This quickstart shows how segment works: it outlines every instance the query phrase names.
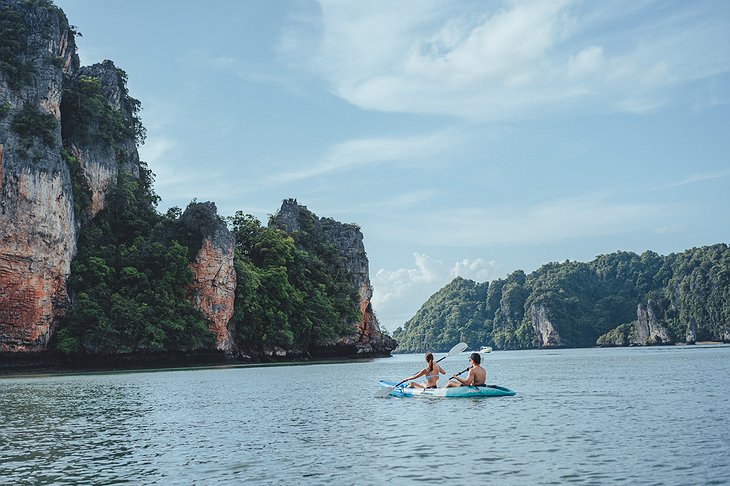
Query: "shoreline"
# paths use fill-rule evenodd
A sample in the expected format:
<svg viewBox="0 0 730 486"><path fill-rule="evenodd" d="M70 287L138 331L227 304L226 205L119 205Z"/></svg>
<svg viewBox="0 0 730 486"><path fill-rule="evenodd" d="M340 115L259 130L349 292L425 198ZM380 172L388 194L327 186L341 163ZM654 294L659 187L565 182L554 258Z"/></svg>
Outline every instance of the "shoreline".
<svg viewBox="0 0 730 486"><path fill-rule="evenodd" d="M501 349L493 348L490 353L479 353L482 354L489 354L497 352L526 351L546 351L557 350L580 349L595 349L618 348L634 349L649 348L676 347L713 347L730 345L730 342L716 341L699 341L694 343L680 342L670 344L634 345L618 346L620 345L605 345L583 346L548 346L536 348L516 349ZM417 354L421 354L426 353L421 351L412 351L393 351L392 355ZM436 353L445 353L449 350L438 351L430 351ZM472 350L468 349L464 352L480 352L477 350Z"/></svg>
<svg viewBox="0 0 730 486"><path fill-rule="evenodd" d="M16 354L12 353L0 353L0 378L49 375L125 372L163 371L197 369L264 367L271 366L289 366L347 362L369 361L375 358L392 357L390 353L333 354L329 353L320 354L298 353L291 356L264 355L255 357L247 356L243 358L226 355L222 353L182 353L138 354L103 356L68 356L50 352Z"/></svg>

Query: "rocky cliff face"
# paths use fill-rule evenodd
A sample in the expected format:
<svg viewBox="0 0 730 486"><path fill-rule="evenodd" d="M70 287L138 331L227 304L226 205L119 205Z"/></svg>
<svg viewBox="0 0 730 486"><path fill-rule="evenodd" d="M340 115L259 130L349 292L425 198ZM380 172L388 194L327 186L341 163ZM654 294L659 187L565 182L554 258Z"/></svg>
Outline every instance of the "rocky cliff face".
<svg viewBox="0 0 730 486"><path fill-rule="evenodd" d="M0 351L37 351L45 348L56 320L63 312L67 299L65 284L75 246L76 229L69 171L61 156L60 107L64 75L72 75L75 67L75 43L66 18L59 9L43 2L26 2L19 0L0 0L0 41L5 48L0 71Z"/></svg>
<svg viewBox="0 0 730 486"><path fill-rule="evenodd" d="M62 11L49 1L0 0L0 150L0 352L43 351L56 325L63 315L68 301L66 285L80 224L92 218L102 209L111 185L121 170L139 178L139 159L136 148L137 137L133 129L121 130L119 126L135 126L134 103L127 95L124 74L109 61L89 67L79 67L73 30Z"/></svg>
<svg viewBox="0 0 730 486"><path fill-rule="evenodd" d="M193 272L193 281L188 289L189 299L200 309L216 339L216 348L229 354L233 352L234 342L229 324L234 311L236 280L233 260L235 241L224 222L218 218L215 204L211 202L194 203L189 206L180 218L180 224L187 228L192 234L199 236L202 242L195 258L190 267Z"/></svg>
<svg viewBox="0 0 730 486"><path fill-rule="evenodd" d="M132 133L114 133L107 125L111 125L118 116L126 126L134 126L135 115L130 106L130 99L126 93L126 81L121 71L109 59L101 63L79 69L77 75L66 80L67 93L62 112L64 116L63 123L64 144L80 166L90 194L90 204L83 215L84 219L91 219L104 208L106 197L119 172L124 172L138 179L139 175L139 158L135 138ZM93 103L103 107L101 113L91 113L76 106Z"/></svg>
<svg viewBox="0 0 730 486"><path fill-rule="evenodd" d="M653 301L649 299L646 305L640 304L637 307L637 320L621 325L598 338L597 344L601 346L633 346L656 345L672 344L672 340L664 324L660 322L655 313Z"/></svg>
<svg viewBox="0 0 730 486"><path fill-rule="evenodd" d="M530 308L530 314L532 318L533 327L538 343L538 347L558 347L562 345L561 339L553 324L548 317L546 308L542 305L532 305Z"/></svg>
<svg viewBox="0 0 730 486"><path fill-rule="evenodd" d="M639 304L637 308L637 320L634 324L634 335L630 342L636 345L665 344L671 344L671 340L665 327L659 321L656 316L650 299L645 306Z"/></svg>
<svg viewBox="0 0 730 486"><path fill-rule="evenodd" d="M344 265L353 288L358 291L361 320L355 324L357 333L341 338L339 345L356 347L358 353L389 353L396 347L396 342L391 338L383 334L371 304L373 292L369 277L369 264L363 241L363 234L357 225L340 223L330 218L316 218L306 207L300 206L294 198L283 201L280 209L273 219L276 225L290 233L305 229L316 233L327 242L335 247L337 253Z"/></svg>

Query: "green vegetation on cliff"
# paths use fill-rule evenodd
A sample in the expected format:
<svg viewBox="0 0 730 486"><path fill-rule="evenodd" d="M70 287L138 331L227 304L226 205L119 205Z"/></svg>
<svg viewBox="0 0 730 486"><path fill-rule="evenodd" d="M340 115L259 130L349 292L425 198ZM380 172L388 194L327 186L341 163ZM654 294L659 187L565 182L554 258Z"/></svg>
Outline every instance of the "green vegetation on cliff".
<svg viewBox="0 0 730 486"><path fill-rule="evenodd" d="M138 145L144 142L146 132L139 117L140 102L128 96L126 85L127 75L123 70L115 68L118 81L118 89L120 93L120 108L116 109L110 105L103 93L101 80L97 77L82 74L74 78L67 78L65 82L61 108L63 119L62 128L64 140L72 139L78 141L89 143L99 139L108 144L113 148L118 149L120 144L125 141L134 140Z"/></svg>
<svg viewBox="0 0 730 486"><path fill-rule="evenodd" d="M41 112L37 106L31 103L25 103L22 109L17 113L12 122L12 128L15 133L19 135L22 148L27 150L33 145L34 139L38 139L48 147L53 147L57 140L56 136L57 122L54 116L50 114Z"/></svg>
<svg viewBox="0 0 730 486"><path fill-rule="evenodd" d="M94 354L107 354L137 352L188 351L212 347L213 339L201 314L186 298L185 290L191 281L192 274L189 267L188 248L175 241L159 242L152 238L153 230L167 221L154 210L155 196L149 183L151 176L148 172L139 180L125 174L120 174L116 185L107 198L107 207L81 230L78 243L78 253L72 264L72 272L67 284L72 304L67 314L65 324L57 334L56 346L60 351L71 352L83 351Z"/></svg>
<svg viewBox="0 0 730 486"><path fill-rule="evenodd" d="M33 62L40 58L33 50L33 45L44 44L51 38L50 27L56 20L62 30L70 29L68 22L63 12L49 0L23 0L0 6L0 70L4 75L8 86L11 90L20 91L23 87L31 85L36 71Z"/></svg>
<svg viewBox="0 0 730 486"><path fill-rule="evenodd" d="M81 75L77 79L67 80L61 105L62 119L63 157L69 167L76 217L84 223L79 231L76 255L71 265L71 274L67 283L70 305L52 344L58 350L69 353L111 354L139 352L188 351L212 348L214 339L201 313L186 297L186 291L192 279L190 242L182 237L177 240L167 236L174 232L176 215L161 215L154 209L159 199L153 189L153 175L143 162L136 161L136 155L121 147L138 144L145 133L138 118L139 102L129 97L125 86L126 76L122 71L107 69L122 85L117 87L121 96L116 110L103 94L101 81L96 77ZM104 208L88 222L81 215L89 214L92 196L85 174L78 161L67 148L78 142L104 145L110 148L117 166L117 175L104 199ZM134 164L137 177L124 168Z"/></svg>
<svg viewBox="0 0 730 486"><path fill-rule="evenodd" d="M8 86L14 90L18 90L23 86L31 82L34 71L33 64L23 58L26 50L26 39L28 28L22 13L14 10L10 7L2 7L0 11L0 47L0 69L7 77Z"/></svg>
<svg viewBox="0 0 730 486"><path fill-rule="evenodd" d="M234 259L237 281L234 317L237 344L242 348L255 352L274 346L303 349L333 343L338 337L355 332L351 324L359 319L357 301L347 275L339 265L332 265L333 254L319 243L309 242L309 249L297 244L296 238L302 238L301 234L294 237L275 227L265 227L254 217L239 211L230 221L236 242L236 250Z"/></svg>
<svg viewBox="0 0 730 486"><path fill-rule="evenodd" d="M527 275L518 270L505 278L482 284L458 278L432 296L404 326L395 331L394 336L399 342L399 351L446 350L450 343L462 340L474 346L490 345L500 349L522 349L545 346L589 346L611 342L628 342L631 334L629 323L636 318L638 304L651 300L660 321L666 325L670 338L674 341L685 341L695 331L697 341L707 340L730 341L730 248L725 243L664 256L648 251L641 255L625 252L603 255L588 263L572 262L550 263ZM549 334L554 341L545 342L543 333Z"/></svg>
<svg viewBox="0 0 730 486"><path fill-rule="evenodd" d="M183 216L178 208L173 208L163 217L154 210L157 198L151 188L152 176L142 163L140 180L120 172L116 185L107 197L106 208L82 228L68 286L72 304L53 344L59 351L104 354L139 352L186 351L213 349L213 338L201 314L184 294L192 276L189 265L202 245L200 228L210 227L218 221L202 204L193 202ZM330 345L354 331L353 323L359 321L358 297L342 264L328 245L315 234L310 234L309 251L281 228L263 227L255 217L238 212L229 222L236 240L234 263L237 281L232 326L236 343L241 350L256 354L275 346L304 350ZM307 240L302 232L296 237Z"/></svg>
<svg viewBox="0 0 730 486"><path fill-rule="evenodd" d="M432 296L427 301L405 325L406 333L400 328L396 330L394 337L399 343L399 349L422 352L429 350L449 350L456 342L465 341L473 344L490 341L492 320L487 319L486 304L487 283L481 284L458 277Z"/></svg>

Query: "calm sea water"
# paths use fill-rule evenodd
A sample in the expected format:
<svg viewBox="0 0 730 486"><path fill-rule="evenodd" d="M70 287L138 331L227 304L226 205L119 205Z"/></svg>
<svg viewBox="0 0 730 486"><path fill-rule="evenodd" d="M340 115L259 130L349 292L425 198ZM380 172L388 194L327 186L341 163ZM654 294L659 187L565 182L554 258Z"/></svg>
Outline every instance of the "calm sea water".
<svg viewBox="0 0 730 486"><path fill-rule="evenodd" d="M365 362L283 366L1 378L0 383L0 484L15 484L132 482L150 484L190 483L305 484L464 484L486 481L502 484L730 484L730 346L500 352L484 355L489 381L517 390L516 397L480 399L374 399L378 378L400 379L422 368L422 355L405 355ZM442 361L448 372L458 372L468 366L466 353Z"/></svg>

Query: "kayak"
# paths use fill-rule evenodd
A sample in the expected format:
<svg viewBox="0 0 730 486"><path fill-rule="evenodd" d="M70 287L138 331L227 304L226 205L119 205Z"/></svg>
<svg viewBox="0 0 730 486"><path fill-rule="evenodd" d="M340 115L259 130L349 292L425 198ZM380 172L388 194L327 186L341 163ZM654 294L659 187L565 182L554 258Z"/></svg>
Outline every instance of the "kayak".
<svg viewBox="0 0 730 486"><path fill-rule="evenodd" d="M414 388L407 387L407 384L401 384L395 388L390 392L390 396L401 397L447 398L473 398L488 397L513 396L517 393L505 387L494 385L490 385L482 387L470 386L466 386L447 388L436 388L432 389ZM381 388L388 388L396 386L396 382L379 380Z"/></svg>

